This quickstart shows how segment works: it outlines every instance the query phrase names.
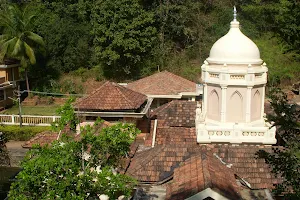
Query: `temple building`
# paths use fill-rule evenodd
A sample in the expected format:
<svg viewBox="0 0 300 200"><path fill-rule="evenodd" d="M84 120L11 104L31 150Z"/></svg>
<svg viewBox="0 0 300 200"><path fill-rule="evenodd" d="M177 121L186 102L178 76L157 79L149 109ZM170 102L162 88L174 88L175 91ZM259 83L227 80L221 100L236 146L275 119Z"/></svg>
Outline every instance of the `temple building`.
<svg viewBox="0 0 300 200"><path fill-rule="evenodd" d="M271 125L264 119L265 86L267 82L267 73L268 69L266 65L260 57L260 51L253 41L243 34L240 29L240 24L236 18L236 10L234 10L234 20L230 24L230 29L228 33L217 41L211 48L209 57L205 60L202 66L202 80L204 84L203 98L202 105L198 105L196 117L197 141L199 143L224 142L229 143L251 143L274 144L276 143L275 135L276 127L270 129Z"/></svg>
<svg viewBox="0 0 300 200"><path fill-rule="evenodd" d="M221 199L232 200L274 199L271 192L275 184L281 183L283 179L278 175L273 174L271 169L264 159L257 157L256 153L260 150L272 153L272 148L283 148L276 145L275 133L276 129L264 119L265 86L267 82L267 66L260 57L259 49L252 41L241 32L239 23L236 19L236 10L234 10L234 18L230 25L230 31L215 43L211 49L210 54L202 66L203 94L197 84L167 72L161 72L129 84L125 87L116 83L106 82L91 94L78 100L74 105L78 115L85 117L85 122L90 122L99 116L109 121L104 126L108 126L118 121L135 123L142 131L131 146L129 156L123 161L119 171L136 179L139 184L135 193L134 199L180 200L184 199L193 200ZM29 148L36 142L43 144L45 139L49 138L45 132L43 140L39 137L34 138L23 146Z"/></svg>

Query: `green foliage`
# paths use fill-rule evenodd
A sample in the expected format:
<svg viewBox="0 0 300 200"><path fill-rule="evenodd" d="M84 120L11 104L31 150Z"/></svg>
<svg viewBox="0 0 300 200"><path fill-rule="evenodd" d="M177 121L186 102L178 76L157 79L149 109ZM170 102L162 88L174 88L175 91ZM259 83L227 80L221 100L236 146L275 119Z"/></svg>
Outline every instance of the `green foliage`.
<svg viewBox="0 0 300 200"><path fill-rule="evenodd" d="M277 133L282 140L283 138L285 149L274 148L274 153L268 153L262 150L257 153L262 158L264 158L266 162L272 166L272 172L283 177L283 182L276 185L275 194L284 194L285 199L291 199L291 200L300 198L300 175L299 171L300 167L300 114L299 109L296 104L290 104L287 100L286 95L278 89L275 89L270 92L271 104L272 109L273 107L274 114L268 115L268 119L274 122L274 124L277 128Z"/></svg>
<svg viewBox="0 0 300 200"><path fill-rule="evenodd" d="M21 127L12 125L3 125L1 126L0 127L0 132L3 132L4 135L7 140L26 141L30 139L39 133L43 132L44 131L48 131L52 129L50 127L34 126L25 126Z"/></svg>
<svg viewBox="0 0 300 200"><path fill-rule="evenodd" d="M0 26L3 27L2 33L0 36L0 61L3 61L4 58L15 58L21 61L21 66L25 69L25 73L27 84L27 90L29 90L29 85L28 81L27 70L28 66L36 64L36 57L37 51L43 52L45 45L42 37L32 31L32 23L36 16L32 14L32 10L28 7L23 8L16 5L10 5L0 13Z"/></svg>
<svg viewBox="0 0 300 200"><path fill-rule="evenodd" d="M93 6L91 13L92 33L94 37L94 51L97 62L104 62L105 64L104 72L107 77L117 77L120 79L127 76L128 77L138 74L139 70L138 66L142 63L143 59L151 49L152 44L156 38L156 29L153 25L154 21L154 14L143 9L138 0L97 0Z"/></svg>
<svg viewBox="0 0 300 200"><path fill-rule="evenodd" d="M89 67L91 58L91 50L90 46L91 42L91 37L89 33L91 28L87 15L88 9L87 4L92 2L90 1L42 1L36 0L31 2L31 6L35 7L36 12L40 15L33 25L36 31L45 38L45 41L47 45L48 59L45 64L48 67L61 72L67 72L78 69L80 67Z"/></svg>
<svg viewBox="0 0 300 200"><path fill-rule="evenodd" d="M129 146L138 132L138 131L133 125L118 124L99 130L95 127L88 126L82 130L82 138L80 141L66 140L53 142L51 146L37 147L30 150L22 164L23 169L17 176L17 180L12 186L8 198L25 200L28 199L99 199L100 195L106 195L111 199L117 199L122 195L129 197L136 182L131 178L126 175L117 172L118 163L121 158L125 158L129 150Z"/></svg>
<svg viewBox="0 0 300 200"><path fill-rule="evenodd" d="M294 79L294 81L298 79L300 74L300 68L299 63L295 61L293 53L283 53L286 51L285 47L281 45L277 38L270 34L266 34L258 39L254 40L261 52L261 56L267 64L269 70L268 75L268 83L271 87L275 87L281 84L290 84Z"/></svg>
<svg viewBox="0 0 300 200"><path fill-rule="evenodd" d="M245 16L253 23L255 23L260 32L263 33L271 31L276 35L282 40L284 45L287 47L286 52L294 51L296 53L293 55L299 59L300 39L300 20L299 22L300 14L300 2L297 0L277 0L273 1L265 0L252 0L250 1L246 1L242 4L242 8Z"/></svg>
<svg viewBox="0 0 300 200"><path fill-rule="evenodd" d="M1 19L0 26L4 27L2 35L0 36L1 54L1 61L5 56L7 57L16 58L20 60L23 67L26 68L29 62L31 65L36 63L35 49L43 48L45 45L43 39L38 35L32 32L31 31L32 22L35 17L31 12L28 7L22 9L15 5L10 5L5 12L1 12L0 19Z"/></svg>
<svg viewBox="0 0 300 200"><path fill-rule="evenodd" d="M75 102L76 99L72 97L70 97L63 106L62 106L56 110L56 113L61 116L61 117L58 123L53 123L52 125L52 129L55 131L60 131L64 129L67 125L69 125L71 130L76 130L76 125L78 124L78 120L74 112L74 107L73 109L72 103Z"/></svg>
<svg viewBox="0 0 300 200"><path fill-rule="evenodd" d="M227 32L232 18L232 6L237 4L238 12L238 19L242 25L242 31L252 39L255 39L262 53L262 59L266 61L269 67L270 85L287 84L299 80L299 32L299 14L300 4L298 0L256 0L244 1L220 0L210 1L188 0L184 1L174 0L85 0L70 0L66 1L56 0L32 0L30 1L12 1L18 3L22 9L28 8L30 14L35 15L30 26L30 30L43 37L46 44L47 56L45 57L34 49L36 64L28 66L29 76L34 89L41 91L80 93L81 88L78 89L73 80L68 81L64 84L57 80L62 73L68 73L83 77L80 81L84 82L91 78L98 80L109 79L116 81L121 81L137 79L151 74L159 69L170 71L194 81L198 79L200 71L194 68L200 68L201 63L209 56L209 51L215 41ZM0 9L3 13L8 10L11 1L5 0L0 0ZM0 34L4 33L0 26ZM16 43L16 40L10 42Z"/></svg>
<svg viewBox="0 0 300 200"><path fill-rule="evenodd" d="M88 137L85 137L82 141L87 144L92 141L93 145L90 151L94 156L92 158L93 162L97 163L102 166L107 166L107 165L115 167L120 164L121 158L127 157L130 150L130 145L134 140L136 136L140 131L132 124L125 124L119 123L109 127L101 129L99 136L101 137L96 136L98 130L94 130L89 127L86 128L81 132Z"/></svg>

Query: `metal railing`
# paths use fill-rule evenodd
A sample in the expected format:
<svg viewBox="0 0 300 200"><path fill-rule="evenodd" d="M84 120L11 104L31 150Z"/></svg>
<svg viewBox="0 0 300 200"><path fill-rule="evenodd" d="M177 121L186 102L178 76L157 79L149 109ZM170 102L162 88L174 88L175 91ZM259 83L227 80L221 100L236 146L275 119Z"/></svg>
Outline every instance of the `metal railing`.
<svg viewBox="0 0 300 200"><path fill-rule="evenodd" d="M28 115L22 115L22 125L41 126L50 126L53 122L57 122L59 121L61 117L59 116L46 116ZM20 119L19 115L7 115L1 114L0 117L0 124L9 125L19 125L20 123Z"/></svg>

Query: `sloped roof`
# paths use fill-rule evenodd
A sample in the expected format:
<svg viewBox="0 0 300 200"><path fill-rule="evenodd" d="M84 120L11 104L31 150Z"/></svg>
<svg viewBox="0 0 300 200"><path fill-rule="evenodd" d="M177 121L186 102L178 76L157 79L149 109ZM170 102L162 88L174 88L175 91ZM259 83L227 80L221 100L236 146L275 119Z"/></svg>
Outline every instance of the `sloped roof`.
<svg viewBox="0 0 300 200"><path fill-rule="evenodd" d="M181 164L181 166L175 169L173 179L171 183L167 184L167 199L178 200L185 199L194 195L204 190L209 188L220 194L233 200L237 200L242 199L240 194L241 187L237 185L236 179L233 170L227 167L223 164L214 156L212 152L203 151L198 155L190 158Z"/></svg>
<svg viewBox="0 0 300 200"><path fill-rule="evenodd" d="M128 88L146 95L176 95L182 92L196 92L196 83L193 82L176 75L171 73L167 71L161 71L163 72L156 73L152 75L138 80L130 83L127 85L127 89Z"/></svg>
<svg viewBox="0 0 300 200"><path fill-rule="evenodd" d="M26 141L24 145L21 146L24 148L33 148L31 147L35 144L40 144L38 145L43 146L47 144L51 144L53 141L57 140L58 134L57 132L47 131L43 132L38 134L34 137L27 141Z"/></svg>
<svg viewBox="0 0 300 200"><path fill-rule="evenodd" d="M193 156L201 155L202 152L208 150L213 152L227 164L232 164L231 168L234 172L236 174L250 183L252 189L273 188L273 184L279 183L281 179L277 178L272 174L268 164L267 165L263 159L258 159L255 153L259 150L264 150L268 152L272 152L272 147L268 146L244 145L238 145L240 146L221 144L209 145L175 144L177 145L170 144L168 145L158 145L151 149L139 152L134 156L129 167L128 168L127 173L142 182L160 182L169 179L173 174L175 169L179 167L181 162L185 161Z"/></svg>
<svg viewBox="0 0 300 200"><path fill-rule="evenodd" d="M147 97L144 95L119 85L119 84L107 81L97 89L87 96L80 99L75 103L75 108L81 110L129 110L136 109L140 108L142 104L146 101Z"/></svg>
<svg viewBox="0 0 300 200"><path fill-rule="evenodd" d="M178 100L174 100L170 102L161 106L154 110L151 114L151 118L156 118L158 119L161 126L180 127L195 127L195 118L196 114L197 102L193 101Z"/></svg>

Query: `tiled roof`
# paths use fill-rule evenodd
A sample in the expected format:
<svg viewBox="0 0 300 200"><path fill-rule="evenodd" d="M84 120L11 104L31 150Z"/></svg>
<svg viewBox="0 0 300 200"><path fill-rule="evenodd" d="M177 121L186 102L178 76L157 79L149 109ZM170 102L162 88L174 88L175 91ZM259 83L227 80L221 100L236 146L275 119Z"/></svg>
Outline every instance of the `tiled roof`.
<svg viewBox="0 0 300 200"><path fill-rule="evenodd" d="M214 156L212 152L203 151L198 155L190 158L184 162L179 167L174 170L173 180L167 184L167 199L178 200L184 199L192 196L208 188L210 188L221 195L230 199L235 200L241 199L240 193L241 187L237 185L236 179L233 170L227 167L223 164Z"/></svg>
<svg viewBox="0 0 300 200"><path fill-rule="evenodd" d="M142 104L146 101L147 97L144 95L119 85L119 84L107 81L97 89L86 97L80 98L75 104L75 108L81 110L132 110L140 108Z"/></svg>
<svg viewBox="0 0 300 200"><path fill-rule="evenodd" d="M159 121L159 126L162 127L168 126L171 127L195 127L195 118L196 114L197 102L196 101L174 100L172 101L159 107L152 112L151 115L152 118L157 118Z"/></svg>
<svg viewBox="0 0 300 200"><path fill-rule="evenodd" d="M40 144L38 145L43 146L47 144L50 144L57 139L58 135L58 133L50 131L46 131L41 133L32 138L23 145L21 146L24 148L33 148L31 147L35 144Z"/></svg>
<svg viewBox="0 0 300 200"><path fill-rule="evenodd" d="M190 144L192 145L197 144L196 131L196 129L194 128L178 127L164 127L162 128L157 128L155 143L155 144L162 145L168 144L172 145L183 144Z"/></svg>
<svg viewBox="0 0 300 200"><path fill-rule="evenodd" d="M205 151L210 150L218 155L222 160L228 164L232 164L232 168L236 174L250 183L253 189L272 188L274 184L278 183L280 180L272 175L269 167L263 159L257 159L255 153L259 150L264 150L270 152L272 147L268 146L242 145L237 146L233 145L218 144L214 145L196 145L188 144L182 145L178 144L174 145L170 144L171 145L158 145L153 148L138 153L134 156L128 169L127 173L140 181L149 182L159 182L171 177L174 171L180 164L182 162Z"/></svg>
<svg viewBox="0 0 300 200"><path fill-rule="evenodd" d="M161 106L154 110L151 114L151 127L150 134L146 135L145 145L152 145L154 119L158 119L157 124L155 144L161 144L159 145L170 144L197 144L196 140L195 119L197 102L191 101L178 100L174 100L170 102Z"/></svg>
<svg viewBox="0 0 300 200"><path fill-rule="evenodd" d="M190 81L167 71L163 71L163 72L156 73L152 75L138 80L130 83L126 86L129 88L135 91L148 95L174 95L178 94L182 92L196 92L196 83Z"/></svg>

